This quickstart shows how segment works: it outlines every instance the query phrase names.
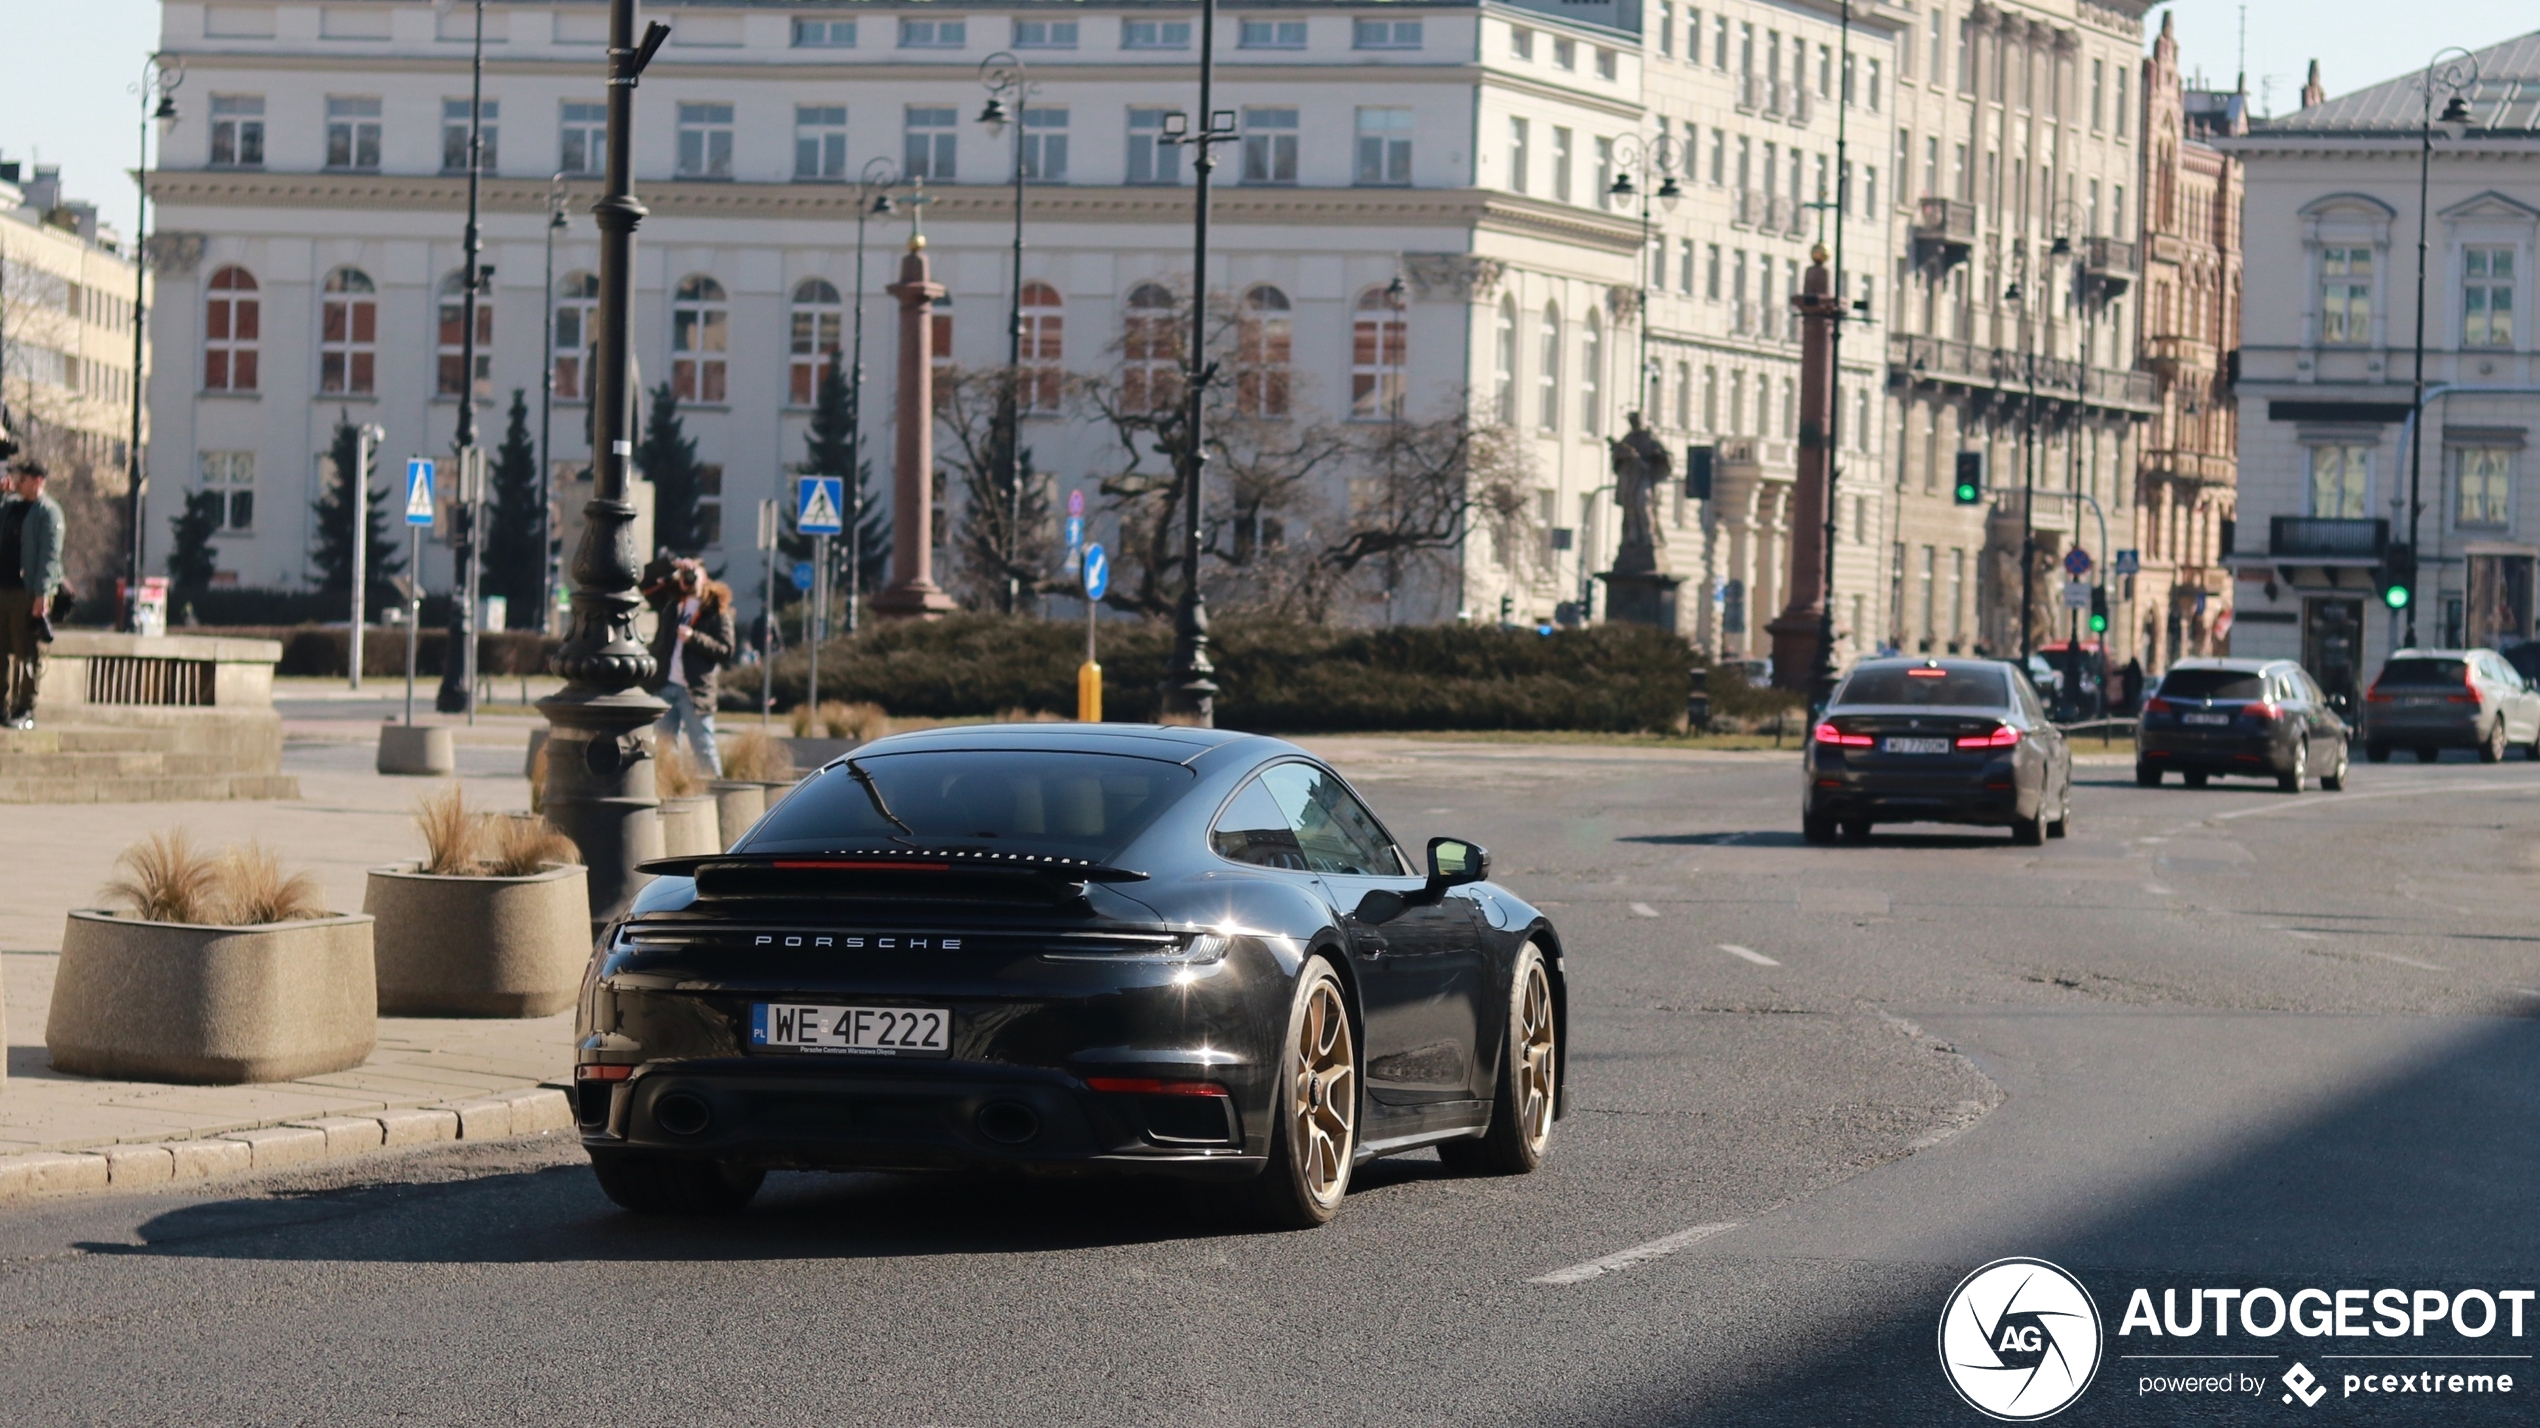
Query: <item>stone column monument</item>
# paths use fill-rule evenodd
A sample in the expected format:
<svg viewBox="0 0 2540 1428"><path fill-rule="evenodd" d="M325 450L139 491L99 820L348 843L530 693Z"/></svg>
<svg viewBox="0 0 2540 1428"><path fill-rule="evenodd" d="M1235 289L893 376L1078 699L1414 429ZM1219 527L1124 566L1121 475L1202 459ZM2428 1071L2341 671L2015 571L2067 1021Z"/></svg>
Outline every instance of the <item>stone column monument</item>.
<svg viewBox="0 0 2540 1428"><path fill-rule="evenodd" d="M953 610L956 602L933 581L931 568L933 444L932 307L948 290L932 281L923 234L913 236L901 264L899 281L886 289L900 302L897 382L896 387L892 582L873 601L876 614L886 617L933 619Z"/></svg>
<svg viewBox="0 0 2540 1428"><path fill-rule="evenodd" d="M1811 689L1816 672L1821 625L1827 600L1826 569L1831 452L1827 440L1833 414L1832 335L1841 310L1841 298L1832 292L1825 248L1814 247L1801 292L1791 300L1804 321L1797 466L1790 521L1788 599L1782 613L1766 625L1772 639L1773 681L1777 688L1804 693Z"/></svg>

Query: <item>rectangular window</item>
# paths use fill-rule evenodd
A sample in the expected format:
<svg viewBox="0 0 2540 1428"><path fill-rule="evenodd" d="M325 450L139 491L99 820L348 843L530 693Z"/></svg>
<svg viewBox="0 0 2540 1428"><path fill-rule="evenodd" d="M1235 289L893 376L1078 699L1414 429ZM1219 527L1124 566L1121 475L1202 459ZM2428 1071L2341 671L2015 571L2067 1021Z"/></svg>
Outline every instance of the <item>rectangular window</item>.
<svg viewBox="0 0 2540 1428"><path fill-rule="evenodd" d="M1511 192L1523 194L1528 191L1529 148L1530 130L1529 120L1513 117L1509 121L1509 133L1508 186Z"/></svg>
<svg viewBox="0 0 2540 1428"><path fill-rule="evenodd" d="M1684 295L1691 298L1697 291L1697 244L1689 238L1679 242L1678 289Z"/></svg>
<svg viewBox="0 0 2540 1428"><path fill-rule="evenodd" d="M723 531L723 492L724 470L720 463L701 463L697 469L695 524L694 530L699 543L706 548L720 547Z"/></svg>
<svg viewBox="0 0 2540 1428"><path fill-rule="evenodd" d="M1718 426L1719 375L1717 367L1705 367L1703 377L1702 414L1702 430L1707 433L1716 431Z"/></svg>
<svg viewBox="0 0 2540 1428"><path fill-rule="evenodd" d="M1658 53L1663 57L1672 57L1674 46L1675 22L1675 8L1670 0L1661 0L1659 8Z"/></svg>
<svg viewBox="0 0 2540 1428"><path fill-rule="evenodd" d="M2117 139L2126 139L2129 130L2128 75L2126 68L2121 65L2116 70L2114 91L2115 101L2114 128Z"/></svg>
<svg viewBox="0 0 2540 1428"><path fill-rule="evenodd" d="M2106 64L2104 60L2095 59L2091 61L2090 122L2093 131L2098 132L2104 128L2105 105L2105 78Z"/></svg>
<svg viewBox="0 0 2540 1428"><path fill-rule="evenodd" d="M1868 61L1868 108L1873 112L1880 112L1882 108L1882 62L1875 58Z"/></svg>
<svg viewBox="0 0 2540 1428"><path fill-rule="evenodd" d="M1570 200L1574 141L1572 129L1562 126L1554 126L1552 132L1552 198L1565 203Z"/></svg>
<svg viewBox="0 0 2540 1428"><path fill-rule="evenodd" d="M1358 49L1419 49L1423 42L1423 22L1418 20L1357 19L1353 27L1353 46Z"/></svg>
<svg viewBox="0 0 2540 1428"><path fill-rule="evenodd" d="M1012 42L1016 49L1074 49L1078 47L1079 23L1075 21L1018 20L1013 21Z"/></svg>
<svg viewBox="0 0 2540 1428"><path fill-rule="evenodd" d="M905 113L903 177L950 182L957 177L956 155L959 113L954 107L909 106Z"/></svg>
<svg viewBox="0 0 2540 1428"><path fill-rule="evenodd" d="M732 176L734 106L728 103L684 102L677 104L677 175L683 178L728 179Z"/></svg>
<svg viewBox="0 0 2540 1428"><path fill-rule="evenodd" d="M2310 448L2309 514L2315 517L2361 519L2367 515L2370 447L2360 445L2315 445Z"/></svg>
<svg viewBox="0 0 2540 1428"><path fill-rule="evenodd" d="M1065 108L1027 106L1023 111L1021 138L1021 161L1027 178L1050 183L1064 183L1068 180L1069 111Z"/></svg>
<svg viewBox="0 0 2540 1428"><path fill-rule="evenodd" d="M1878 186L1879 172L1875 165L1865 165L1862 172L1863 186L1863 200L1860 212L1865 217L1874 217L1878 208Z"/></svg>
<svg viewBox="0 0 2540 1428"><path fill-rule="evenodd" d="M560 106L560 169L571 176L601 173L606 165L606 105L599 102L565 101Z"/></svg>
<svg viewBox="0 0 2540 1428"><path fill-rule="evenodd" d="M2508 499L2510 487L2511 450L2499 448L2462 448L2457 450L2457 523L2462 526L2504 527L2509 521Z"/></svg>
<svg viewBox="0 0 2540 1428"><path fill-rule="evenodd" d="M1959 92L1972 97L1977 92L1976 53L1977 42L1975 21L1971 18L1960 21L1959 29L1957 67Z"/></svg>
<svg viewBox="0 0 2540 1428"><path fill-rule="evenodd" d="M1556 36L1552 44L1553 63L1556 68L1566 71L1576 71L1576 43L1572 39Z"/></svg>
<svg viewBox="0 0 2540 1428"><path fill-rule="evenodd" d="M1596 73L1599 78L1610 82L1618 79L1619 71L1618 53L1611 49L1600 47L1595 50L1594 60Z"/></svg>
<svg viewBox="0 0 2540 1428"><path fill-rule="evenodd" d="M327 130L326 166L331 169L375 170L380 166L382 104L380 98L330 96L326 101Z"/></svg>
<svg viewBox="0 0 2540 1428"><path fill-rule="evenodd" d="M1724 15L1714 18L1713 67L1724 71L1728 69L1730 61L1729 19Z"/></svg>
<svg viewBox="0 0 2540 1428"><path fill-rule="evenodd" d="M2514 250L2509 247L2472 247L2464 251L2464 347L2509 347L2513 346Z"/></svg>
<svg viewBox="0 0 2540 1428"><path fill-rule="evenodd" d="M1238 44L1240 48L1257 49L1303 49L1306 44L1306 22L1299 20L1274 21L1245 19L1240 24ZM1512 31L1512 39L1520 58L1531 58L1531 31L1519 28Z"/></svg>
<svg viewBox="0 0 2540 1428"><path fill-rule="evenodd" d="M1188 21L1123 20L1121 46L1125 49L1150 50L1178 50L1190 48L1192 28Z"/></svg>
<svg viewBox="0 0 2540 1428"><path fill-rule="evenodd" d="M1722 247L1717 244L1708 244L1706 251L1704 294L1710 300L1716 301L1722 298Z"/></svg>
<svg viewBox="0 0 2540 1428"><path fill-rule="evenodd" d="M225 533L253 531L256 473L255 453L246 451L224 452L200 452L202 489L217 496L216 516L219 530Z"/></svg>
<svg viewBox="0 0 2540 1428"><path fill-rule="evenodd" d="M1243 181L1248 184L1291 185L1297 181L1299 111L1294 108L1246 108L1243 112Z"/></svg>
<svg viewBox="0 0 2540 1428"><path fill-rule="evenodd" d="M792 46L809 48L854 48L857 43L857 21L850 19L813 19L797 18L792 23Z"/></svg>
<svg viewBox="0 0 2540 1428"><path fill-rule="evenodd" d="M1816 81L1816 91L1818 98L1832 98L1833 53L1831 47L1821 44L1818 47L1818 65Z"/></svg>
<svg viewBox="0 0 2540 1428"><path fill-rule="evenodd" d="M847 109L841 105L798 105L795 110L795 154L794 177L799 180L838 181L846 176L847 140Z"/></svg>
<svg viewBox="0 0 2540 1428"><path fill-rule="evenodd" d="M1599 137L1594 140L1595 163L1593 197L1596 205L1602 208L1610 208L1615 204L1610 189L1614 175L1615 145L1611 138Z"/></svg>
<svg viewBox="0 0 2540 1428"><path fill-rule="evenodd" d="M1725 165L1726 143L1725 131L1713 128L1711 138L1708 177L1710 184L1716 188L1725 184Z"/></svg>
<svg viewBox="0 0 2540 1428"><path fill-rule="evenodd" d="M902 19L899 26L900 48L962 48L966 46L966 20Z"/></svg>
<svg viewBox="0 0 2540 1428"><path fill-rule="evenodd" d="M264 98L260 95L214 95L211 100L212 128L210 163L215 167L258 168L264 163Z"/></svg>
<svg viewBox="0 0 2540 1428"><path fill-rule="evenodd" d="M1178 146L1160 142L1165 116L1172 111L1162 108L1131 108L1129 114L1128 183L1143 185L1177 185L1180 181Z"/></svg>

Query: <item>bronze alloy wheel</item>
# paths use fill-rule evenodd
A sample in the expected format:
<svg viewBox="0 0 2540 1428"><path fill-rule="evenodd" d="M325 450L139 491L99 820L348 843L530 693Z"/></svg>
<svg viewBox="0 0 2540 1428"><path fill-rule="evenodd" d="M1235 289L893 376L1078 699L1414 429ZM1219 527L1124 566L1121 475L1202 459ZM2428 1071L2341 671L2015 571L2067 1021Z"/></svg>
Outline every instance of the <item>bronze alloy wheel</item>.
<svg viewBox="0 0 2540 1428"><path fill-rule="evenodd" d="M1326 975L1311 986L1299 1025L1291 1069L1295 1085L1289 1108L1291 1140L1305 1194L1319 1206L1336 1208L1345 1191L1355 1147L1356 1067L1349 1019L1336 982Z"/></svg>
<svg viewBox="0 0 2540 1428"><path fill-rule="evenodd" d="M1512 976L1507 1027L1490 1119L1481 1137L1443 1141L1437 1148L1440 1159L1453 1168L1471 1173L1522 1174L1536 1170L1547 1156L1552 1125L1558 1111L1559 1011L1542 951L1530 943L1520 951Z"/></svg>

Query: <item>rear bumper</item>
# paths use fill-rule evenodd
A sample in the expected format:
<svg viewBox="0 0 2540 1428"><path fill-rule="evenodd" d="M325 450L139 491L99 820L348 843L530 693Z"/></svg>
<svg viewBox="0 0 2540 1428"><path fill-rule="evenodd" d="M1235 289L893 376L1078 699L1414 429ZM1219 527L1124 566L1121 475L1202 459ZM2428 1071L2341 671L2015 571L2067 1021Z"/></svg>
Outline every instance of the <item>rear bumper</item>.
<svg viewBox="0 0 2540 1428"><path fill-rule="evenodd" d="M647 1066L625 1083L583 1082L576 1091L577 1118L585 1147L661 1151L771 1169L907 1171L1001 1169L1047 1173L1151 1172L1193 1178L1245 1178L1258 1173L1265 1158L1244 1152L1243 1116L1230 1097L1100 1094L1062 1073L952 1063L918 1073L906 1063L842 1072L829 1067L718 1062Z"/></svg>
<svg viewBox="0 0 2540 1428"><path fill-rule="evenodd" d="M2016 769L2006 764L1962 775L1915 775L1828 769L1811 771L1803 809L1811 816L1880 822L1933 822L2001 826L2038 814L2036 790L2023 788Z"/></svg>
<svg viewBox="0 0 2540 1428"><path fill-rule="evenodd" d="M2166 770L2220 774L2262 775L2288 771L2292 767L2291 738L2283 733L2224 735L2185 734L2168 730L2138 730L2138 761L2147 766Z"/></svg>
<svg viewBox="0 0 2540 1428"><path fill-rule="evenodd" d="M2485 713L2457 714L2449 712L2420 714L2371 712L2368 705L2362 736L2367 742L2405 747L2476 748L2488 721Z"/></svg>

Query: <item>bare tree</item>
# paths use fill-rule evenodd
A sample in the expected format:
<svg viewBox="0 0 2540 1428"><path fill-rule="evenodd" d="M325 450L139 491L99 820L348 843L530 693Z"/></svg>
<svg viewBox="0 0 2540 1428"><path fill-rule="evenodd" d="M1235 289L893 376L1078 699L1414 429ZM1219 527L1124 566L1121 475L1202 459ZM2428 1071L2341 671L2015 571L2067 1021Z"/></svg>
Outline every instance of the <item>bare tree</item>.
<svg viewBox="0 0 2540 1428"><path fill-rule="evenodd" d="M65 512L64 570L73 586L102 599L121 570L128 541L128 474L123 465L125 440L111 433L121 429L121 412L108 408L106 396L94 392L80 363L80 316L74 309L70 279L29 263L23 254L0 249L0 407L24 457L42 462L51 473L50 494Z"/></svg>
<svg viewBox="0 0 2540 1428"><path fill-rule="evenodd" d="M1022 476L1019 493L1009 482L1004 437L997 413L1017 378L1011 368L952 368L937 373L934 386L937 425L950 441L937 449L939 464L955 475L961 494L952 576L956 594L973 609L1002 606L1010 583L1023 596L1068 588L1042 555L1055 545L1050 479L1032 470L1030 448L1021 449L1011 469Z"/></svg>

